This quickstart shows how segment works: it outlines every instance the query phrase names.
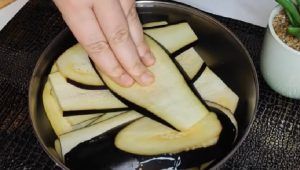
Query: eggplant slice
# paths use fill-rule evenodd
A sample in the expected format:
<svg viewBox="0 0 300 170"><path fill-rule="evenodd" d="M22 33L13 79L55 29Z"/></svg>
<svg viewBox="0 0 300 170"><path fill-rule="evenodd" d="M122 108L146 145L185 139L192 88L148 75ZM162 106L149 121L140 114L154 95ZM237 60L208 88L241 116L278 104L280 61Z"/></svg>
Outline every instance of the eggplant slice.
<svg viewBox="0 0 300 170"><path fill-rule="evenodd" d="M56 151L57 152L60 159L63 160L62 151L61 145L58 139L56 139L54 143L54 147Z"/></svg>
<svg viewBox="0 0 300 170"><path fill-rule="evenodd" d="M234 114L238 104L239 97L221 80L212 70L207 67L206 67L204 71L201 75L194 83L194 85L197 90L201 95L202 98L206 101L213 102L211 103L216 103L228 109L233 114Z"/></svg>
<svg viewBox="0 0 300 170"><path fill-rule="evenodd" d="M43 92L43 103L46 114L55 133L58 136L70 131L74 130L72 126L63 116L62 110L61 109L58 103L55 98L51 95L51 85L48 81L45 85Z"/></svg>
<svg viewBox="0 0 300 170"><path fill-rule="evenodd" d="M53 88L55 94L63 111L73 111L94 110L100 112L103 110L107 111L108 110L112 110L122 108L127 108L127 106L123 104L120 100L113 96L109 90L87 90L78 88L71 84L67 83L66 79L58 72L49 75L49 79Z"/></svg>
<svg viewBox="0 0 300 170"><path fill-rule="evenodd" d="M193 79L199 71L204 63L204 62L200 56L195 50L194 47L192 47L187 50L183 52L177 56L175 58L178 63L182 68L191 80L192 79Z"/></svg>
<svg viewBox="0 0 300 170"><path fill-rule="evenodd" d="M137 119L142 117L142 115L134 111L131 111L124 113L96 124L68 133L59 136L59 140L61 145L62 150L62 154L63 156L67 153L73 148L77 146L79 144L85 141L87 141L106 132L111 130L115 128L133 121Z"/></svg>
<svg viewBox="0 0 300 170"><path fill-rule="evenodd" d="M121 112L117 112L107 113L99 117L93 122L89 125L93 125L101 122L114 117L126 112L122 111L119 111Z"/></svg>
<svg viewBox="0 0 300 170"><path fill-rule="evenodd" d="M97 113L93 114L88 114L86 115L82 114L84 115L68 116L64 118L70 123L70 124L75 125L79 124L83 122L95 119L96 121L96 118L100 117L104 114L102 113Z"/></svg>
<svg viewBox="0 0 300 170"><path fill-rule="evenodd" d="M86 51L78 44L77 44L65 51L57 60L57 65L59 70L65 77L77 82L87 85L95 86L99 86L103 85L103 83L97 74L92 66L88 55Z"/></svg>
<svg viewBox="0 0 300 170"><path fill-rule="evenodd" d="M154 27L167 25L169 23L166 21L154 21L156 22L151 22L143 24L143 28L150 28Z"/></svg>
<svg viewBox="0 0 300 170"><path fill-rule="evenodd" d="M188 151L187 152L183 151L175 154L148 155L142 155L132 154L117 148L114 141L116 136L120 130L124 128L124 125L93 138L78 145L65 155L65 164L71 169L188 169L195 166L200 167L198 165L212 160L221 158L228 150L225 148L231 148L234 135L233 127L228 118L218 110L214 110L223 127L217 143L211 146Z"/></svg>
<svg viewBox="0 0 300 170"><path fill-rule="evenodd" d="M56 63L55 62L52 66L50 73L53 73L58 72L58 68Z"/></svg>
<svg viewBox="0 0 300 170"><path fill-rule="evenodd" d="M86 127L92 124L98 117L97 117L90 119L79 123L72 126L76 128L76 130L79 129Z"/></svg>
<svg viewBox="0 0 300 170"><path fill-rule="evenodd" d="M235 141L237 137L238 133L238 124L235 118L233 113L231 111L224 107L216 103L211 102L209 101L205 101L205 102L210 108L214 108L218 110L228 118L234 127L235 129L235 136L233 141Z"/></svg>
<svg viewBox="0 0 300 170"><path fill-rule="evenodd" d="M151 37L161 44L169 53L173 53L178 50L182 48L188 44L190 44L198 40L197 36L189 25L189 24L185 22L183 23L176 24L172 25L169 25L164 27L152 28L144 30L144 33Z"/></svg>
<svg viewBox="0 0 300 170"><path fill-rule="evenodd" d="M123 87L117 84L104 74L101 71L99 72L103 80L112 91L130 105L134 105L143 108L159 117L167 122L177 129L180 130L187 130L206 116L209 112L203 104L190 88L184 78L168 55L156 42L147 36L146 35L145 40L148 44L153 54L156 58L156 64L150 67L149 68L155 76L155 82L147 87L142 86L136 83L132 86L128 88Z"/></svg>
<svg viewBox="0 0 300 170"><path fill-rule="evenodd" d="M184 131L179 132L174 130L147 117L140 119L129 125L118 133L116 137L115 142L116 147L124 151L135 154L140 155L157 155L167 153L177 153L185 151L193 150L198 148L207 147L216 144L219 138L222 128L221 124L215 114L211 112L207 116L190 128Z"/></svg>
<svg viewBox="0 0 300 170"><path fill-rule="evenodd" d="M52 94L52 88L50 82L46 82L43 92L43 103L45 110L47 116L50 123L53 128L56 135L58 136L68 132L73 131L77 129L82 128L86 126L92 122L89 123L87 122L92 120L93 117L96 121L96 118L101 114L85 115L80 115L75 117L77 118L73 118L73 116L67 117L63 117L63 112L59 105L57 100L56 99Z"/></svg>

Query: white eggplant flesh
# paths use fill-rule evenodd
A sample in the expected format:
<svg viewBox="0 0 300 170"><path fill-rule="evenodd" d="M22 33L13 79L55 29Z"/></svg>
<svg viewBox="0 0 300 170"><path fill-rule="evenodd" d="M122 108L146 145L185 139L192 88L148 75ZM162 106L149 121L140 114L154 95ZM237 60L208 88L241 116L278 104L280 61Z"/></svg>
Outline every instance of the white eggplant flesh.
<svg viewBox="0 0 300 170"><path fill-rule="evenodd" d="M62 151L60 143L58 139L56 139L54 143L54 147L61 161L62 159L63 161Z"/></svg>
<svg viewBox="0 0 300 170"><path fill-rule="evenodd" d="M121 150L134 154L141 155L158 155L166 153L177 153L206 147L211 146L217 143L222 127L216 115L211 112L207 116L190 128L184 131L179 132L172 129L147 117L142 118L132 123L120 131L117 135L115 139L115 146Z"/></svg>
<svg viewBox="0 0 300 170"><path fill-rule="evenodd" d="M97 118L103 115L103 113L96 113L94 114L81 115L69 116L65 117L70 124L75 125L79 124L86 121Z"/></svg>
<svg viewBox="0 0 300 170"><path fill-rule="evenodd" d="M86 127L93 123L98 117L97 117L90 119L82 122L75 125L73 125L73 128L77 129L75 130L80 129Z"/></svg>
<svg viewBox="0 0 300 170"><path fill-rule="evenodd" d="M43 103L46 114L54 131L57 136L59 136L65 133L67 133L86 126L91 123L92 123L93 118L95 120L99 117L95 117L95 116L99 116L99 114L87 115L82 115L65 117L63 116L63 112L58 102L55 97L52 93L52 88L50 83L48 80L45 85L43 92ZM87 117L92 117L88 120ZM71 119L72 120L72 119L74 120L70 122ZM77 117L75 118L73 119L73 117Z"/></svg>
<svg viewBox="0 0 300 170"><path fill-rule="evenodd" d="M200 56L195 50L194 47L192 47L177 56L175 58L178 63L182 68L191 80L198 73L201 67L204 63L204 62Z"/></svg>
<svg viewBox="0 0 300 170"><path fill-rule="evenodd" d="M184 78L168 55L157 43L147 36L146 35L145 39L156 59L156 63L148 69L155 75L155 82L148 86L142 86L137 83L128 88L120 86L100 71L101 76L110 89L120 96L142 108L146 109L167 122L177 129L182 131L190 128L206 116L209 112L196 95L191 90Z"/></svg>
<svg viewBox="0 0 300 170"><path fill-rule="evenodd" d="M95 71L89 59L89 57L86 51L78 44L76 44L64 52L57 60L57 65L59 70L65 77L82 84L88 85L99 86L103 85L103 83Z"/></svg>
<svg viewBox="0 0 300 170"><path fill-rule="evenodd" d="M194 83L195 88L196 88L201 95L201 96L205 101L209 101L215 103L216 103L228 109L234 114L238 104L239 98L219 77L210 69L207 66L204 71L201 75Z"/></svg>
<svg viewBox="0 0 300 170"><path fill-rule="evenodd" d="M63 156L76 146L81 143L89 140L104 133L117 127L125 124L135 120L142 117L142 115L134 111L131 111L124 113L96 124L91 126L86 127L72 132L64 134L58 137L61 145L62 150L62 154Z"/></svg>
<svg viewBox="0 0 300 170"><path fill-rule="evenodd" d="M79 88L67 82L65 78L58 72L49 75L49 79L50 81L56 96L63 111L69 111L92 110L98 110L118 108L127 108L127 106L123 104L120 100L113 96L109 90L88 90Z"/></svg>
<svg viewBox="0 0 300 170"><path fill-rule="evenodd" d="M58 72L58 68L56 63L54 63L51 69L50 73L53 73Z"/></svg>
<svg viewBox="0 0 300 170"><path fill-rule="evenodd" d="M122 111L119 111L121 112L114 112L106 113L98 118L93 122L89 125L93 125L101 122L114 117L126 112Z"/></svg>
<svg viewBox="0 0 300 170"><path fill-rule="evenodd" d="M144 34L145 33L154 39L159 43L171 53L172 53L197 40L198 40L198 38L188 23L184 22L185 23L181 23L173 25L168 25L168 26L144 30Z"/></svg>
<svg viewBox="0 0 300 170"><path fill-rule="evenodd" d="M167 25L169 23L166 21L154 21L156 22L151 22L143 24L143 28L149 28L154 27Z"/></svg>
<svg viewBox="0 0 300 170"><path fill-rule="evenodd" d="M63 117L63 112L60 107L56 99L51 94L51 89L52 91L51 85L48 81L45 85L43 92L43 103L46 114L54 131L57 136L64 134L64 133L72 131L73 129L72 125Z"/></svg>

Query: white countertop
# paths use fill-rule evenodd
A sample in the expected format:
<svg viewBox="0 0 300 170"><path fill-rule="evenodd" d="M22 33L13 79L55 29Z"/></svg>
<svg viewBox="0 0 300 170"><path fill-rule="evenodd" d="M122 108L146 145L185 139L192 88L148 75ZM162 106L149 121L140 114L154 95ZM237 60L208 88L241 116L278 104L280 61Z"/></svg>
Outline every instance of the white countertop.
<svg viewBox="0 0 300 170"><path fill-rule="evenodd" d="M268 19L272 10L277 4L274 0L174 0L179 2L188 4L192 6L207 12L218 15L230 18L247 22L256 25L264 27L266 27L268 22Z"/></svg>
<svg viewBox="0 0 300 170"><path fill-rule="evenodd" d="M2 29L15 15L26 3L27 2L29 1L27 0L16 0L16 1L1 9L0 10L0 30L2 30Z"/></svg>
<svg viewBox="0 0 300 170"><path fill-rule="evenodd" d="M208 12L219 15L247 22L257 25L265 27L267 24L268 18L271 11L277 3L273 0L228 0L224 1L220 0L175 0L177 1L188 4L195 7ZM4 27L15 14L25 5L28 0L16 0L16 1L1 9L0 10L0 31Z"/></svg>

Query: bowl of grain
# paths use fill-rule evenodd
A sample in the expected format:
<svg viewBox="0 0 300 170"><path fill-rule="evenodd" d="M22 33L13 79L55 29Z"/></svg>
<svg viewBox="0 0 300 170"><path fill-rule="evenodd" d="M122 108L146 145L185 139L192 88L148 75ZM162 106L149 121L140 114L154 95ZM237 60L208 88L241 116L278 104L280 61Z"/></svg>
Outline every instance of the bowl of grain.
<svg viewBox="0 0 300 170"><path fill-rule="evenodd" d="M272 11L269 19L268 26L265 36L262 50L261 55L261 71L264 78L271 88L280 94L287 97L298 99L300 99L300 39L287 34L287 29L289 25L289 20L281 6L277 6Z"/></svg>

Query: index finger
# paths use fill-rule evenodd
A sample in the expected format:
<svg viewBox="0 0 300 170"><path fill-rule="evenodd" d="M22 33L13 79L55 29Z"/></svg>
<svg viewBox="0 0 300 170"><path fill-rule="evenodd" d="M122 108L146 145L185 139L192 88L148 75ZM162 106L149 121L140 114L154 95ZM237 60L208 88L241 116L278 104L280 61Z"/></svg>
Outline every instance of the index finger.
<svg viewBox="0 0 300 170"><path fill-rule="evenodd" d="M83 46L87 51L90 57L95 63L98 67L102 71L119 84L123 86L129 86L133 84L133 80L120 65L109 46L101 29L99 25L98 26L98 21L96 17L91 8L82 4L79 8L77 3L73 6L67 6L61 1L55 1L58 6L62 12L64 19L77 39Z"/></svg>
<svg viewBox="0 0 300 170"><path fill-rule="evenodd" d="M151 84L154 80L153 74L151 73L141 61L136 47L134 43L130 34L128 25L127 20L120 3L119 0L99 0L95 1L94 12L95 12L101 27L116 57L123 67L139 84L143 85L147 85Z"/></svg>

